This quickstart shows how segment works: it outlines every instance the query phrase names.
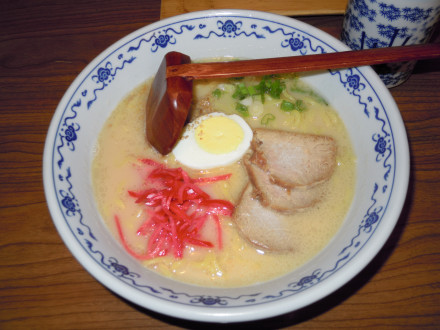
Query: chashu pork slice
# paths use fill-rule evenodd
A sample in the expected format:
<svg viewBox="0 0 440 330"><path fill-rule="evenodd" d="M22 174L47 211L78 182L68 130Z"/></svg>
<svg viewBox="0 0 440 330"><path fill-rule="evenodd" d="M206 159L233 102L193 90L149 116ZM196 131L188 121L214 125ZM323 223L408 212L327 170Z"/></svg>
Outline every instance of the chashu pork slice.
<svg viewBox="0 0 440 330"><path fill-rule="evenodd" d="M294 188L285 188L276 184L271 181L269 173L252 163L246 157L244 162L251 182L254 187L254 194L257 195L262 205L283 213L290 214L305 209L314 205L321 200L325 192L325 185L323 184L308 186L302 186Z"/></svg>
<svg viewBox="0 0 440 330"><path fill-rule="evenodd" d="M289 222L286 216L270 208L264 207L260 202L253 194L253 186L249 183L244 191L238 204L234 212L234 221L243 237L253 244L266 250L277 252L286 252L294 250L294 244L293 234L289 228L288 224Z"/></svg>
<svg viewBox="0 0 440 330"><path fill-rule="evenodd" d="M269 173L271 181L285 188L294 188L300 186L310 186L324 181L328 179L334 171L336 164L336 143L332 137L299 133L260 128L254 130L254 137L252 143L252 148L254 152L251 158L251 162Z"/></svg>

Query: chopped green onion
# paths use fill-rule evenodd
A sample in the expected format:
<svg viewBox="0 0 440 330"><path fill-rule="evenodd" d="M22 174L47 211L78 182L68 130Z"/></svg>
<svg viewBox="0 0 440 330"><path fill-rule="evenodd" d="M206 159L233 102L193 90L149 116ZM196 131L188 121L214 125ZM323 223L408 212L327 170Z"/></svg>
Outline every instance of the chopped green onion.
<svg viewBox="0 0 440 330"><path fill-rule="evenodd" d="M294 103L287 101L283 100L280 107L281 109L282 110L288 112L295 110L295 106Z"/></svg>
<svg viewBox="0 0 440 330"><path fill-rule="evenodd" d="M248 117L249 116L248 107L238 102L237 101L235 109L244 117Z"/></svg>
<svg viewBox="0 0 440 330"><path fill-rule="evenodd" d="M271 121L275 120L276 117L272 114L270 113L266 113L268 114L265 114L261 120L261 124L267 126Z"/></svg>
<svg viewBox="0 0 440 330"><path fill-rule="evenodd" d="M240 84L235 85L235 90L232 96L232 97L236 99L241 100L245 99L249 94L248 88L246 87L244 83L240 83Z"/></svg>
<svg viewBox="0 0 440 330"><path fill-rule="evenodd" d="M304 111L305 109L306 111L306 107L303 101L301 100L297 100L296 103L296 108L297 108L296 110L300 112Z"/></svg>
<svg viewBox="0 0 440 330"><path fill-rule="evenodd" d="M286 112L290 112L294 110L301 112L305 110L305 106L302 100L298 100L294 103L284 100L283 100L281 104L280 109Z"/></svg>
<svg viewBox="0 0 440 330"><path fill-rule="evenodd" d="M217 88L218 89L215 89L212 93L212 95L218 99L221 96L222 92L221 90Z"/></svg>
<svg viewBox="0 0 440 330"><path fill-rule="evenodd" d="M247 86L242 82L235 85L235 90L232 97L238 100L242 100L249 96L261 95L262 104L265 100L265 94L269 95L275 99L280 99L281 94L285 88L285 85L283 81L279 79L273 79L278 77L273 75L271 76L264 76L260 82L256 85Z"/></svg>
<svg viewBox="0 0 440 330"><path fill-rule="evenodd" d="M258 95L259 93L255 87L256 86L248 86L248 91L249 95L253 96L254 95Z"/></svg>
<svg viewBox="0 0 440 330"><path fill-rule="evenodd" d="M272 81L269 87L269 94L272 98L279 99L281 94L285 87L284 84L281 83L280 80L275 80L273 81Z"/></svg>

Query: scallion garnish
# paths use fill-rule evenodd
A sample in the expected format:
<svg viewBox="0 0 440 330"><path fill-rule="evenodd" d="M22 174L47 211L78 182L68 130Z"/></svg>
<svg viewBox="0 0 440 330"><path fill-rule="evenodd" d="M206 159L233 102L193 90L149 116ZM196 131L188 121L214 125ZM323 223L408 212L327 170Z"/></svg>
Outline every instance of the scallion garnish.
<svg viewBox="0 0 440 330"><path fill-rule="evenodd" d="M271 121L275 120L276 117L272 114L270 113L266 113L268 114L265 114L262 118L260 122L262 123L260 124L267 126Z"/></svg>
<svg viewBox="0 0 440 330"><path fill-rule="evenodd" d="M238 102L237 101L235 109L244 117L248 117L249 115L248 107Z"/></svg>
<svg viewBox="0 0 440 330"><path fill-rule="evenodd" d="M286 112L290 112L295 110L301 112L305 110L305 106L302 100L296 100L296 102L291 102L284 100L283 100L281 104L280 109Z"/></svg>
<svg viewBox="0 0 440 330"><path fill-rule="evenodd" d="M217 88L218 89L215 89L212 93L212 95L218 99L221 96L222 92L221 90Z"/></svg>

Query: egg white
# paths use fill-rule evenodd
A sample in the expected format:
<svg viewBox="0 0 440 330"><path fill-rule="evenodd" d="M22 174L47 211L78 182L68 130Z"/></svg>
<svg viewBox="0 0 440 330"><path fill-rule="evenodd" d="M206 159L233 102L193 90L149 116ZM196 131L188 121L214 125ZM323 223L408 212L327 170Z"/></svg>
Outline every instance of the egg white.
<svg viewBox="0 0 440 330"><path fill-rule="evenodd" d="M232 115L227 115L223 113L214 112L200 117L193 122L187 125L180 140L172 151L177 161L184 165L194 169L209 169L228 165L240 159L248 149L253 136L252 130L242 117L234 114ZM222 116L233 120L240 126L243 131L244 135L242 140L236 149L230 152L219 154L210 153L202 149L198 144L195 137L195 133L196 129L203 120L218 116Z"/></svg>

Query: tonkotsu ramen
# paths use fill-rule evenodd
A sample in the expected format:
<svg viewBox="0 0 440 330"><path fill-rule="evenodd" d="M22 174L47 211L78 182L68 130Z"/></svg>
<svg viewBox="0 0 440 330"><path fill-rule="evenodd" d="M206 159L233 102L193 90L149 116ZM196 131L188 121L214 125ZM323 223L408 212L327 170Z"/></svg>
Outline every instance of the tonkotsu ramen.
<svg viewBox="0 0 440 330"><path fill-rule="evenodd" d="M195 81L193 107L181 138L170 154L162 156L149 145L146 139L145 108L150 82L146 82L134 90L120 102L103 127L96 145L92 171L94 192L101 215L108 227L127 252L147 267L175 280L207 287L239 287L270 280L283 275L304 264L323 249L339 229L350 206L354 194L356 170L356 158L346 128L336 112L322 97L303 82L298 76L286 75L217 80Z"/></svg>

